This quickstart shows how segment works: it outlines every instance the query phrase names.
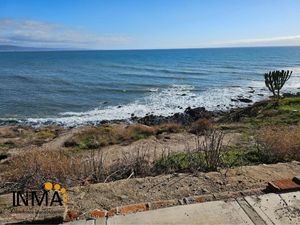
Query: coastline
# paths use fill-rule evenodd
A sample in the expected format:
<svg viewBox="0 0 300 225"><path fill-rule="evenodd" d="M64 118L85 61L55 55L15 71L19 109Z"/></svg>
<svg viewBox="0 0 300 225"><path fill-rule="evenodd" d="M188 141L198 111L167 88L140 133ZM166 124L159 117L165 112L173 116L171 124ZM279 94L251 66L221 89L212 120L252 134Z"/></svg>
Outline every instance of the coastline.
<svg viewBox="0 0 300 225"><path fill-rule="evenodd" d="M80 214L83 207L87 212L96 208L103 210L126 204L138 203L142 201L159 201L163 199L185 198L192 193L216 195L223 192L237 191L241 192L247 189L263 188L265 184L280 176L285 177L289 174L296 175L299 171L299 160L299 154L286 155L282 158L274 158L278 152L273 153L267 157L257 150L257 145L261 140L268 141L270 137L267 132L266 139L256 139L264 136L264 131L273 132L270 142L277 141L273 151L282 150L282 146L294 152L294 146L299 146L300 113L300 93L296 94L283 94L287 96L281 100L282 108L274 108L274 101L269 99L226 111L209 111L202 107L194 108L188 108L182 113L178 113L168 117L149 115L142 118L134 118L132 122L124 121L109 121L96 125L88 125L77 127L50 126L37 127L16 125L10 126L0 126L0 178L5 181L0 187L0 197L8 196L12 189L37 188L45 179L62 184L71 191L70 198L79 203L72 209ZM200 145L209 137L209 130L223 134L221 143L225 150L222 154L223 163L212 169L204 165L202 160L199 168L197 158L193 158L194 154L203 154ZM95 204L94 200L99 194L99 190L103 191L101 201ZM279 139L284 133L286 141ZM9 210L4 210L9 219ZM86 195L84 199L76 196ZM23 216L20 220L27 219ZM277 173L272 173L276 169Z"/></svg>
<svg viewBox="0 0 300 225"><path fill-rule="evenodd" d="M188 125L199 119L210 119L217 122L219 120L229 115L234 112L249 108L250 107L255 104L259 104L259 102L263 102L268 100L271 97L260 93L255 93L263 98L257 101L252 100L251 96L247 96L239 95L235 97L230 97L230 101L233 103L241 103L241 105L231 105L225 109L209 110L202 106L196 107L188 107L180 110L182 112L176 112L170 115L165 116L163 115L156 115L148 112L145 116L139 117L132 113L128 119L97 120L95 121L68 125L68 124L53 121L49 119L22 119L0 119L0 127L7 126L12 126L29 127L36 128L52 126L56 126L61 127L66 129L79 127L92 126L98 126L106 124L131 124L138 123L146 125L157 125L163 123L178 123L184 125ZM284 92L282 96L299 96L300 92L296 92L296 90L292 92ZM122 108L119 105L118 108ZM181 108L183 107L177 106Z"/></svg>

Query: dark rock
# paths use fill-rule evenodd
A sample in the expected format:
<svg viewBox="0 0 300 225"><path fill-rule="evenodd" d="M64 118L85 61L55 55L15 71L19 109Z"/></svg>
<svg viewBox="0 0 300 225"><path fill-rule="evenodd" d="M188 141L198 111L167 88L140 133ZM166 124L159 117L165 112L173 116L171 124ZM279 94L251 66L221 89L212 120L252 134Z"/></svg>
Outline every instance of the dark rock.
<svg viewBox="0 0 300 225"><path fill-rule="evenodd" d="M252 103L253 101L251 99L245 98L238 98L238 101L245 103Z"/></svg>
<svg viewBox="0 0 300 225"><path fill-rule="evenodd" d="M99 122L101 123L99 124L107 124L111 122L108 120L103 120Z"/></svg>

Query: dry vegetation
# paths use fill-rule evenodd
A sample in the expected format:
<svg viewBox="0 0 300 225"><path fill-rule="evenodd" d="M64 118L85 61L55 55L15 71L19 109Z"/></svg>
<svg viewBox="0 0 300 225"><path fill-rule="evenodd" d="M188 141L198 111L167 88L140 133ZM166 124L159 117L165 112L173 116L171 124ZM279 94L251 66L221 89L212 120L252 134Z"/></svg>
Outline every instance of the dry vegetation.
<svg viewBox="0 0 300 225"><path fill-rule="evenodd" d="M277 109L272 108L268 103L258 104L259 109L253 108L249 115L242 111L243 118L239 118L238 123L230 122L226 124L221 124L205 119L200 119L194 122L189 126L185 126L175 123L168 123L152 126L148 126L140 124L114 124L91 127L85 127L64 142L64 146L59 150L54 151L37 149L19 153L13 156L5 155L6 149L17 148L28 145L41 145L54 139L62 132L61 128L52 127L35 129L29 128L12 127L0 129L0 161L1 159L0 169L7 172L0 174L4 187L25 188L39 186L47 180L71 186L88 183L107 182L126 178L152 176L177 172L185 172L192 173L200 171L216 171L222 168L263 163L272 163L296 160L300 160L300 126L298 122L300 117L298 110L300 99L295 99L282 99ZM175 133L185 131L198 135L197 148L178 152L165 151L161 154L150 154L145 145L141 148L125 154L116 162L109 164L105 163L106 157L101 149L105 146L117 144L128 145L135 141L153 136L159 138L162 133ZM224 130L229 131L236 129L245 136L245 142L238 145L223 146L222 142L224 137Z"/></svg>
<svg viewBox="0 0 300 225"><path fill-rule="evenodd" d="M24 188L33 187L37 187L45 181L49 180L72 186L82 184L89 182L95 183L100 182L105 182L132 177L140 177L151 176L173 172L190 172L214 170L222 166L222 160L223 148L222 143L224 135L221 131L212 130L209 132L205 133L205 139L198 141L198 147L193 150L189 150L185 152L175 153L164 152L158 155L151 155L146 146L123 155L117 162L109 165L105 164L105 156L102 151L93 149L87 150L88 154L75 153L67 150L57 151L51 151L47 150L43 151L35 150L20 154L14 157L6 163L4 170L7 171L2 177L10 187ZM140 132L141 126L131 126L130 130L138 128ZM168 130L171 127L167 126ZM160 127L155 130L163 128Z"/></svg>
<svg viewBox="0 0 300 225"><path fill-rule="evenodd" d="M284 126L272 126L266 127L261 129L258 135L258 149L261 153L261 154L264 159L264 161L272 163L274 162L287 161L294 159L295 160L300 160L300 125L294 126Z"/></svg>
<svg viewBox="0 0 300 225"><path fill-rule="evenodd" d="M106 125L98 127L90 127L83 130L72 137L72 138L65 142L65 147L76 147L77 150L88 149L95 149L109 145L116 144L129 144L134 141L146 138L153 135L157 135L165 132L170 133L174 133L182 131L183 127L179 124L173 123L166 123L160 125L152 126L148 126L141 124L134 124L126 126L124 125Z"/></svg>
<svg viewBox="0 0 300 225"><path fill-rule="evenodd" d="M25 146L32 145L41 146L42 144L54 139L55 138L60 135L63 130L63 128L59 127L54 127L48 126L50 127L44 127L33 129L35 128L25 127L1 127L0 130L0 150L3 150L11 148L20 148Z"/></svg>

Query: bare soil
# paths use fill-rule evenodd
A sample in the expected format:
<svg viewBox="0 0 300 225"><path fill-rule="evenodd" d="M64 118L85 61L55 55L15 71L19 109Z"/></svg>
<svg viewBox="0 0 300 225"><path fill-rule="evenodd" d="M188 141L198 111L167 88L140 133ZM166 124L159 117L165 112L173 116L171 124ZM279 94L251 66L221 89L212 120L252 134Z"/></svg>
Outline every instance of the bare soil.
<svg viewBox="0 0 300 225"><path fill-rule="evenodd" d="M68 197L68 209L87 213L92 210L97 209L102 209L107 210L119 206L137 203L176 199L180 199L190 196L231 192L237 192L250 189L265 188L268 182L279 179L290 178L300 174L300 162L293 161L289 163L283 163L264 165L238 167L232 169L215 172L192 174L176 174L162 175L154 177L136 178L127 179L106 183L91 184L86 186L80 186L67 189ZM50 207L38 207L32 208L20 207L16 208L12 207L12 194L0 195L0 222L30 220L34 218L38 219L45 218L43 214L39 215L39 212L46 213L46 218L50 218L62 216L65 210L64 208Z"/></svg>
<svg viewBox="0 0 300 225"><path fill-rule="evenodd" d="M108 210L114 207L135 203L174 199L179 199L190 196L208 194L212 194L229 191L240 191L259 188L265 188L268 182L279 179L290 178L300 174L300 162L295 161L290 163L282 163L265 165L249 166L240 167L227 170L222 170L219 172L215 172L192 174L178 174L162 175L154 177L138 178L128 179L107 183L92 184L87 186L75 187L68 191L70 198L69 207L77 209L84 212L94 209L103 209Z"/></svg>

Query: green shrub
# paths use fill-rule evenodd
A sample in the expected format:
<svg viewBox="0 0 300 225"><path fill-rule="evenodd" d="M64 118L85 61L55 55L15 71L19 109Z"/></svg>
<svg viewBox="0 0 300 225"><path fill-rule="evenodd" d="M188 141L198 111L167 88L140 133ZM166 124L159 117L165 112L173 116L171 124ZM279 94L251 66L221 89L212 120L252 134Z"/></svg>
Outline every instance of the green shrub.
<svg viewBox="0 0 300 225"><path fill-rule="evenodd" d="M193 172L201 170L205 170L205 168L204 157L202 153L196 152L181 152L177 153L173 153L166 155L164 155L159 159L155 162L154 167L155 172L159 174L162 173L183 172Z"/></svg>

